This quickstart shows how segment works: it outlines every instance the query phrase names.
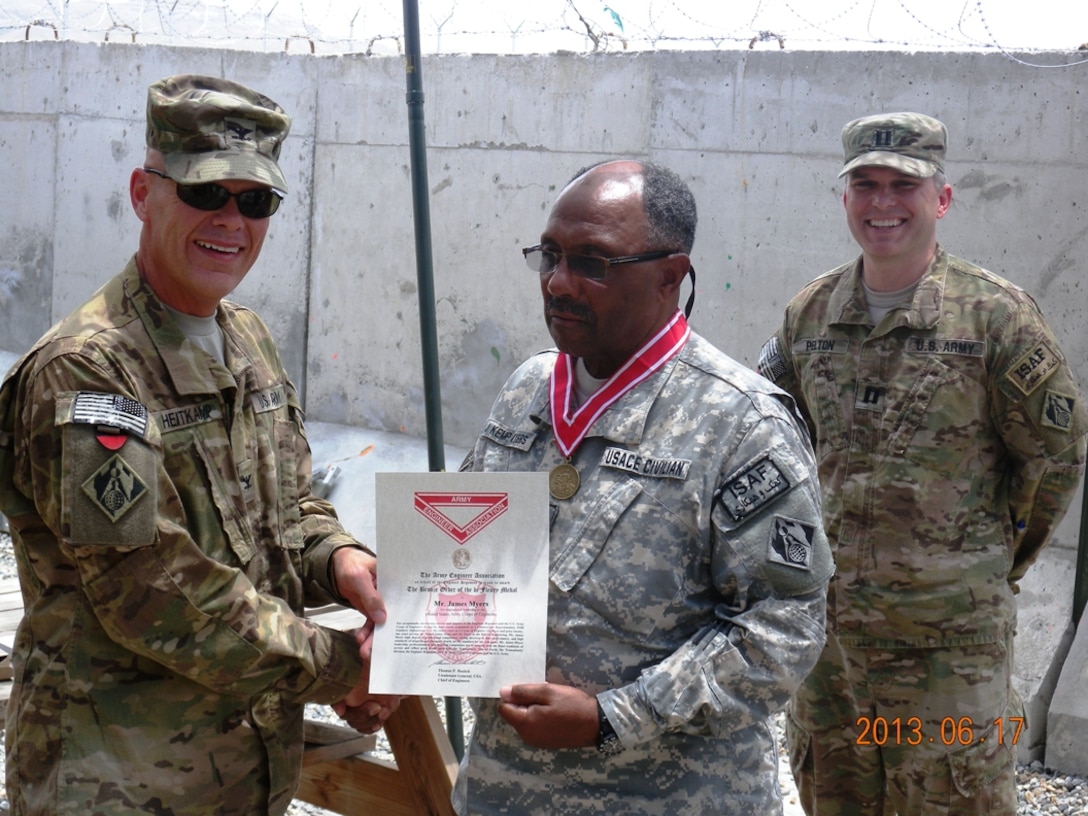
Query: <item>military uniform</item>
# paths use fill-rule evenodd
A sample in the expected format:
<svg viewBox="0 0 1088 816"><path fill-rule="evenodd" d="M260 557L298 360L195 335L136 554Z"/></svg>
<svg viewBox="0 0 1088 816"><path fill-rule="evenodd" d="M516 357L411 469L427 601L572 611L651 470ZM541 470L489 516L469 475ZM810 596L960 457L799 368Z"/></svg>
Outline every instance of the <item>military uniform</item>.
<svg viewBox="0 0 1088 816"><path fill-rule="evenodd" d="M45 336L11 371L0 392L0 508L10 519L26 609L14 649L15 681L7 718L8 793L14 814L238 814L283 814L296 790L301 763L304 703L338 701L354 687L363 668L353 636L321 628L303 618L303 607L334 601L327 565L335 548L356 545L340 526L330 505L310 494L311 461L299 406L266 327L253 312L224 300L217 317L225 339L225 366L187 340L132 264Z"/></svg>
<svg viewBox="0 0 1088 816"><path fill-rule="evenodd" d="M677 355L626 394L596 420L572 458L582 483L572 498L552 501L547 680L593 693L617 732L623 751L607 757L593 749L539 750L528 747L498 715L495 700L474 700L477 721L456 787L455 804L461 813L583 814L780 813L776 752L769 715L781 708L816 658L824 638L824 588L833 567L820 522L818 490L811 453L788 397L693 334ZM549 471L562 462L549 421L548 383L556 352L536 354L514 373L495 402L485 429L461 469L490 472Z"/></svg>
<svg viewBox="0 0 1088 816"><path fill-rule="evenodd" d="M883 784L878 765L900 766L887 782L905 812L945 813L950 804L905 800L914 781L947 779L949 800L983 813L1015 810L1014 753L1008 719L1023 715L1010 683L1015 584L1039 553L1070 502L1084 466L1088 413L1054 336L1031 297L1015 285L938 249L908 308L892 310L874 327L861 284L861 258L813 281L788 304L782 328L762 349L759 370L796 397L813 433L822 487L825 525L835 553L836 571L828 593L828 649L791 706L793 765L804 795L815 772L822 786L838 787L845 800L880 801ZM874 742L861 733L876 710L897 733ZM1004 803L986 804L1001 777ZM827 804L819 813L863 812ZM949 717L972 731L949 731Z"/></svg>

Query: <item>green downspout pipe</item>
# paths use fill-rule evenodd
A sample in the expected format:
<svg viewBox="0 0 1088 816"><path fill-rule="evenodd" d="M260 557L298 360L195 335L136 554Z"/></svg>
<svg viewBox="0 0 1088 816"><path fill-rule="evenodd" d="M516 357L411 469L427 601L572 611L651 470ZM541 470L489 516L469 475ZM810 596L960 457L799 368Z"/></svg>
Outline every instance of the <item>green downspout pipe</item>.
<svg viewBox="0 0 1088 816"><path fill-rule="evenodd" d="M436 326L425 131L424 124L421 56L417 0L403 0L408 113L419 306L429 467L432 472L445 471L440 384ZM463 757L464 743L460 699L451 697L445 700L447 732L458 761Z"/></svg>
<svg viewBox="0 0 1088 816"><path fill-rule="evenodd" d="M1088 480L1082 487L1082 498L1074 590L1073 607L1073 624L1078 625L1083 612L1088 601Z"/></svg>

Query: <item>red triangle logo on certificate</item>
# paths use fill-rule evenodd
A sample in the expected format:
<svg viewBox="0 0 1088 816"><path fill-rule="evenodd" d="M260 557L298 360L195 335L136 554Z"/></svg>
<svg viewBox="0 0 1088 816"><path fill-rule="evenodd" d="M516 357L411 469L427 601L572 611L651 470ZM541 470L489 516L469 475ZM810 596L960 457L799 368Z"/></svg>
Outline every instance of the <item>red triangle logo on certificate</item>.
<svg viewBox="0 0 1088 816"><path fill-rule="evenodd" d="M414 492L414 508L457 542L463 544L482 530L508 509L509 505L508 493L456 493Z"/></svg>

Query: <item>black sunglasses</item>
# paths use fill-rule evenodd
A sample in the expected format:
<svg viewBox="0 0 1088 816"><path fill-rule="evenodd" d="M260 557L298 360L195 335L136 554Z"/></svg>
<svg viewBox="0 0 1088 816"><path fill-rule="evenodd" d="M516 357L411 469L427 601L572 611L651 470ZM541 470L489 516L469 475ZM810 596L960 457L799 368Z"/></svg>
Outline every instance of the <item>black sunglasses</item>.
<svg viewBox="0 0 1088 816"><path fill-rule="evenodd" d="M154 168L144 167L144 171L175 182L177 195L182 202L201 211L216 211L225 206L232 197L236 199L239 212L245 217L252 219L266 219L276 212L282 199L281 195L273 189L262 188L233 193L220 184L211 182L194 184L185 184L173 179L165 173Z"/></svg>

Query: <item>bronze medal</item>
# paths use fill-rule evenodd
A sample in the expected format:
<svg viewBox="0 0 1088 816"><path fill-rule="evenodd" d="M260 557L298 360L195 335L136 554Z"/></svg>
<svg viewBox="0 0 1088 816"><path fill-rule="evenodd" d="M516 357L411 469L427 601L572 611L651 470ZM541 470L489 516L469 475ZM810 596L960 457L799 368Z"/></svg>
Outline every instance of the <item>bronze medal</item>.
<svg viewBox="0 0 1088 816"><path fill-rule="evenodd" d="M580 487L580 475L578 470L567 461L552 469L549 475L549 488L551 496L558 500L565 500L574 496Z"/></svg>

